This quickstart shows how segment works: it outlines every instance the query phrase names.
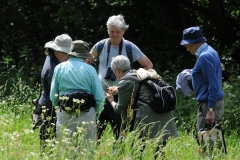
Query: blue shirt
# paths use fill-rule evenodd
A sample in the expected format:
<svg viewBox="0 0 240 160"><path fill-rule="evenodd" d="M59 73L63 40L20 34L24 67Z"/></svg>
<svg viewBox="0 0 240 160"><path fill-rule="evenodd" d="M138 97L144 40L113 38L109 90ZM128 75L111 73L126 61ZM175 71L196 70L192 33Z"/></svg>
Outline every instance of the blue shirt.
<svg viewBox="0 0 240 160"><path fill-rule="evenodd" d="M44 65L42 69L41 76L41 81L42 89L41 96L39 100L39 105L42 106L46 106L46 107L51 109L52 107L52 103L49 97L50 93L51 83L52 77L54 70L55 67L60 63L58 59L56 58L54 54L49 54L51 55L46 56L46 61L45 59Z"/></svg>
<svg viewBox="0 0 240 160"><path fill-rule="evenodd" d="M116 79L115 81L109 80L104 79L104 78L106 74L108 66L109 67L111 67L111 63L113 58L119 55L119 46L110 46L110 50L108 64L106 64L107 62L107 58L108 54L107 49L108 51L108 45L107 41L111 39L109 37L104 44L102 51L100 54L99 58L98 75L103 87L104 91L107 92L109 86L117 86L118 82L119 82L117 78ZM133 62L137 61L140 58L145 55L142 52L136 45L129 41L132 47L132 58ZM126 41L123 37L123 45L121 55L128 57L127 55L126 48L125 43L126 45ZM92 50L94 50L98 51L98 46L99 42L98 42L93 46ZM98 54L99 56L99 53Z"/></svg>
<svg viewBox="0 0 240 160"><path fill-rule="evenodd" d="M103 108L102 108L104 100L104 92L96 71L94 67L85 63L82 58L75 57L71 57L65 62L61 63L55 67L55 68L52 79L50 95L50 98L53 103L54 106L56 106L59 98L63 95L68 92L72 92L77 91L81 89L85 90L88 94L92 94L93 95L96 102L96 110L99 114L101 112Z"/></svg>
<svg viewBox="0 0 240 160"><path fill-rule="evenodd" d="M216 104L217 100L221 99L224 97L224 93L222 89L222 71L220 59L218 53L210 46L206 43L203 44L203 45L199 47L195 54L197 58L197 60L195 65L192 71L192 77L193 87L195 98L198 101L206 101L208 102L208 106L214 108Z"/></svg>

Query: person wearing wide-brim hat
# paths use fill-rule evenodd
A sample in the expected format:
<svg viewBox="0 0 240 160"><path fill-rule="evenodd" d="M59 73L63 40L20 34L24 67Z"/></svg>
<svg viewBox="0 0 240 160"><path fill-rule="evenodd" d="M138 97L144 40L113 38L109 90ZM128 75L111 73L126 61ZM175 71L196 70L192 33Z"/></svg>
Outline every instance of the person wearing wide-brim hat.
<svg viewBox="0 0 240 160"><path fill-rule="evenodd" d="M53 76L51 85L50 98L54 106L60 105L57 114L57 136L60 140L63 132L62 128L70 130L71 134L70 135L71 137L73 132L77 132L77 127L84 127L86 130L86 138L83 140L95 140L97 134L96 123L96 119L100 112L101 112L104 99L104 92L96 71L94 67L86 63L85 64L85 59L92 58L92 56L89 52L89 44L81 40L77 40L72 42L70 51L68 54L68 60L60 64L55 68ZM64 107L59 101L61 102L61 97L62 97L74 94L76 95L80 92L85 92L93 98L90 103L87 102L88 109L72 110L70 106ZM79 99L81 101L81 97L75 97L75 99ZM83 126L82 122L86 122L85 126ZM85 144L85 142L81 142L80 144Z"/></svg>
<svg viewBox="0 0 240 160"><path fill-rule="evenodd" d="M191 27L184 30L183 33L182 40L180 44L185 46L186 48L191 54L196 56L196 61L195 65L192 70L192 82L193 90L195 98L198 102L198 106L197 127L198 131L206 127L206 125L211 125L220 123L224 114L224 103L223 99L224 97L224 93L222 87L222 71L221 62L218 54L211 46L206 43L206 38L203 36L202 31L199 27Z"/></svg>
<svg viewBox="0 0 240 160"><path fill-rule="evenodd" d="M54 69L58 64L67 60L67 55L70 51L70 50L72 39L69 35L65 34L60 34L62 35L59 35L52 41L47 42L44 47L45 49L45 55L47 55L42 69L41 76L41 95L39 100L37 113L40 117L43 112L44 118L51 117L50 121L49 118L45 122L41 124L40 131L41 147L44 148L45 146L45 140L50 138L54 138L56 133L55 132L56 128L55 126L56 118L56 114L51 101L49 97L50 94L51 82ZM36 126L35 125L34 129L38 127Z"/></svg>

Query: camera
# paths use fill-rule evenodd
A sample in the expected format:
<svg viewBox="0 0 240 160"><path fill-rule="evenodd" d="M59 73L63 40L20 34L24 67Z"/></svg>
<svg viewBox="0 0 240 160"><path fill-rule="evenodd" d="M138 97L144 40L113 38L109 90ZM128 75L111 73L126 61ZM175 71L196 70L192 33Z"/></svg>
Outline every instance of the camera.
<svg viewBox="0 0 240 160"><path fill-rule="evenodd" d="M108 80L109 79L113 81L115 81L116 77L113 72L111 68L109 67L108 66L105 77L103 78Z"/></svg>

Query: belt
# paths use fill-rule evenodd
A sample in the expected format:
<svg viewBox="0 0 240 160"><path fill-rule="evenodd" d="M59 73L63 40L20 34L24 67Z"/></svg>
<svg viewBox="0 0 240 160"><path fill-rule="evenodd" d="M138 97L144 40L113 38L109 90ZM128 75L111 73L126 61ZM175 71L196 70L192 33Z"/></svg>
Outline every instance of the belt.
<svg viewBox="0 0 240 160"><path fill-rule="evenodd" d="M209 101L207 100L201 100L203 101L198 101L198 103L207 103ZM217 101L223 100L223 98L219 98L221 99L217 99Z"/></svg>

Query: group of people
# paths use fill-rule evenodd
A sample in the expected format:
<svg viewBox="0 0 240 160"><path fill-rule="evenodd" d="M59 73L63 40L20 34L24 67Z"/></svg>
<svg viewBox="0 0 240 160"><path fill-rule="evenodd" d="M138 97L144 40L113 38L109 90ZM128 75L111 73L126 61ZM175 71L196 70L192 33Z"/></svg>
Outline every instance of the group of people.
<svg viewBox="0 0 240 160"><path fill-rule="evenodd" d="M137 75L136 70L131 67L131 63L137 61L146 70L153 68L153 64L136 45L128 41L123 38L125 32L130 26L126 24L123 15L114 15L109 18L106 24L109 37L103 45L103 49L99 52L98 46L101 41L97 42L90 51L88 43L81 40L72 41L72 38L66 34L59 35L52 41L45 43L45 49L46 58L41 75L41 79L42 89L38 107L40 115L44 109L45 118L47 118L40 128L40 133L41 145L44 149L46 139L53 138L60 138L62 133L62 128L67 128L71 132L70 136L77 131L77 128L82 126L87 129L86 140L91 139L96 139L100 140L105 130L108 123L110 123L116 139L118 139L121 134L122 121L125 116L131 101L131 96L134 91L134 87L138 87L138 82L130 80L120 80L125 75ZM204 127L206 123L218 123L222 118L224 109L222 85L222 75L220 59L216 51L210 46L206 42L199 27L190 27L183 31L183 38L181 44L185 46L189 52L197 57L197 61L192 72L192 81L195 99L199 102L197 125L198 129ZM152 128L146 128L146 132L141 133L141 137L150 138L154 138L160 130L165 130L163 138L161 142L163 146L166 145L167 140L171 138L178 137L177 129L174 120L172 111L165 113L157 113L144 103L136 102L138 107L134 124L135 129L141 123L146 125L153 123ZM88 104L89 108L81 110L79 116L74 112L69 112L63 108L59 103L59 99L69 93L75 93L80 91L84 91L89 95L93 96L94 103ZM140 96L144 97L146 101L149 101L147 88L143 85L140 92ZM132 62L129 61L126 48L126 43L130 43L132 48ZM96 69L91 65L95 60L100 61ZM107 77L106 74L110 74L112 78ZM82 121L86 123L84 127Z"/></svg>

